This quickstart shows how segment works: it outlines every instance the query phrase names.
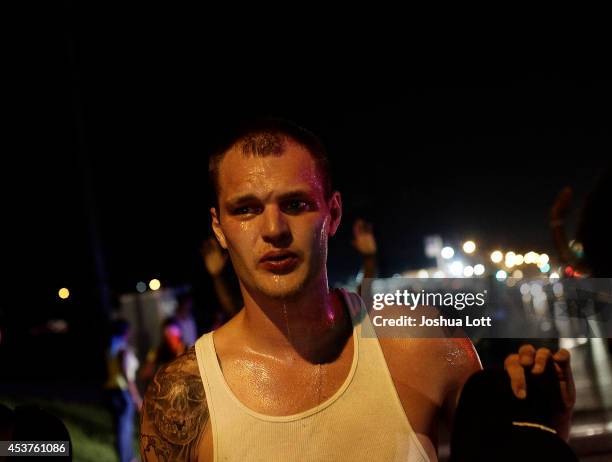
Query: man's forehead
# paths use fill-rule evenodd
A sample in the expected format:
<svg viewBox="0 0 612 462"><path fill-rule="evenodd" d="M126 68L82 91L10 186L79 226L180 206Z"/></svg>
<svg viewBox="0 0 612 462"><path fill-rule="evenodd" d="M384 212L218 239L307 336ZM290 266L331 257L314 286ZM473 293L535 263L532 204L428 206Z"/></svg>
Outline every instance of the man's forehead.
<svg viewBox="0 0 612 462"><path fill-rule="evenodd" d="M307 149L289 139L285 144L281 155L273 154L262 156L250 154L245 155L239 146L231 149L224 156L219 167L219 180L220 194L226 199L249 194L283 193L289 190L304 189L314 192L318 190L323 191L323 185L315 161Z"/></svg>

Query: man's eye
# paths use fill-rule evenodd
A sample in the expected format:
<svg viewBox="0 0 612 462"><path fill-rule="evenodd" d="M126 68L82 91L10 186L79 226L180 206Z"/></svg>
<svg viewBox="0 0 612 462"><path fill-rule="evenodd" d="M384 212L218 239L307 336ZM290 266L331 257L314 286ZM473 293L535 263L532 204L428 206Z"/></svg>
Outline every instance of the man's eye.
<svg viewBox="0 0 612 462"><path fill-rule="evenodd" d="M299 200L290 200L284 207L285 211L289 213L293 213L303 211L308 209L308 205L305 201Z"/></svg>
<svg viewBox="0 0 612 462"><path fill-rule="evenodd" d="M243 207L238 207L234 209L233 213L237 215L241 215L252 214L257 212L257 207L245 206L241 206Z"/></svg>

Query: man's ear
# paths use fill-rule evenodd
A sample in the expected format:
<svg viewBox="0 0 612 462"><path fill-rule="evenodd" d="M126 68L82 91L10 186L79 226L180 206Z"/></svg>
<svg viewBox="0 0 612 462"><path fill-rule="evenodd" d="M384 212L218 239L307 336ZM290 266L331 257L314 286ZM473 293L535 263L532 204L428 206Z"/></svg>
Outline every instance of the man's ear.
<svg viewBox="0 0 612 462"><path fill-rule="evenodd" d="M334 236L340 224L342 215L342 202L340 192L334 191L331 198L330 197L329 206L330 219L329 228L329 236Z"/></svg>
<svg viewBox="0 0 612 462"><path fill-rule="evenodd" d="M212 207L210 210L212 221L212 229L215 236L220 245L223 249L227 250L227 245L226 241L225 236L221 228L218 213L215 207Z"/></svg>

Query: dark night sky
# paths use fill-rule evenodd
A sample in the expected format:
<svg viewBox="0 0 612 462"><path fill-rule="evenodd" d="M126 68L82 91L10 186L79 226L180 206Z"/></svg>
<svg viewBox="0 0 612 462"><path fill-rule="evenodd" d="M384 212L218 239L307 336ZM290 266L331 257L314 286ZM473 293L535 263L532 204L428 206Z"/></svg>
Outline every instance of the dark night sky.
<svg viewBox="0 0 612 462"><path fill-rule="evenodd" d="M546 212L557 192L565 185L575 186L578 204L593 182L612 146L610 127L610 82L589 71L532 73L516 70L470 68L470 72L428 67L394 72L353 52L339 55L340 47L324 57L304 48L294 49L286 63L276 49L227 42L224 36L204 37L205 25L176 23L161 10L141 12L135 7L122 12L64 9L47 5L18 40L15 95L19 103L13 117L19 142L13 152L23 179L18 193L13 192L20 252L18 273L23 280L40 282L28 292L43 307L62 284L88 295L94 280L88 217L95 216L110 284L117 291L131 290L135 282L157 276L167 283L193 282L204 277L196 248L208 231L207 152L216 135L230 120L253 114L281 115L293 119L320 134L330 150L336 184L344 195L345 217L341 232L331 245L330 268L331 282L343 280L358 270L359 260L350 247L350 223L359 215L373 221L380 244L382 271L387 274L425 264L422 241L425 234L438 233L452 240L469 235L491 246L550 249ZM104 20L94 27L86 20L94 16Z"/></svg>

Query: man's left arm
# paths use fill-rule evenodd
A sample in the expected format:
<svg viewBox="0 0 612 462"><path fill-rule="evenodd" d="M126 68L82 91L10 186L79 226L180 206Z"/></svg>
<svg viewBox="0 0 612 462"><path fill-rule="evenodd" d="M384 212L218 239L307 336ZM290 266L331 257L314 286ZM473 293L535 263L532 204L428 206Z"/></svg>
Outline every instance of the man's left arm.
<svg viewBox="0 0 612 462"><path fill-rule="evenodd" d="M452 340L451 346L449 350L446 354L446 363L450 366L443 407L443 417L449 430L452 431L452 427L457 406L463 387L469 378L475 373L482 370L480 359L473 344L469 338L457 338ZM454 360L454 358L462 358L461 362Z"/></svg>

